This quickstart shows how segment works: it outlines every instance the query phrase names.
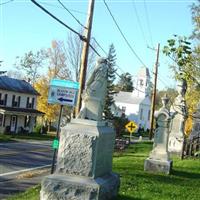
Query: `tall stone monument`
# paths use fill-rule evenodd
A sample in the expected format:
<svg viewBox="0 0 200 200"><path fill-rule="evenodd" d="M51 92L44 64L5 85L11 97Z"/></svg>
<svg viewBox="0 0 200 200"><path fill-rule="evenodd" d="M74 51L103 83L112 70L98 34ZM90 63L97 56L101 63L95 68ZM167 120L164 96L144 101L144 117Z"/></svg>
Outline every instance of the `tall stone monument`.
<svg viewBox="0 0 200 200"><path fill-rule="evenodd" d="M185 98L185 94L187 89L187 84L186 80L182 78L178 83L177 86L178 95L175 99L175 101L172 106L170 110L171 113L173 113L174 117L172 121L170 134L169 137L168 149L170 153L179 155L181 156L182 154L185 136L184 130L185 126L185 122L187 118L187 110Z"/></svg>
<svg viewBox="0 0 200 200"><path fill-rule="evenodd" d="M189 140L193 140L193 138L198 137L200 137L200 102L197 107L197 109L193 114L192 130L190 136L189 135Z"/></svg>
<svg viewBox="0 0 200 200"><path fill-rule="evenodd" d="M168 145L169 129L170 127L171 117L169 112L166 106L169 100L166 96L162 98L163 107L162 107L159 111L155 112L156 125L156 129L155 131L153 149L150 153L149 157L145 160L144 166L144 170L146 171L155 172L161 172L167 174L169 174L171 170L172 166L172 162L169 158Z"/></svg>
<svg viewBox="0 0 200 200"><path fill-rule="evenodd" d="M115 139L115 132L113 128L106 125L106 124L102 119L102 114L105 103L105 98L107 86L107 73L108 67L106 59L100 58L93 73L86 84L86 90L82 97L83 101L83 105L77 119L72 120L71 122L61 129L60 142L58 153L56 171L53 175L48 176L43 179L40 195L40 200L106 200L111 199L117 195L120 183L119 176L112 172L112 157Z"/></svg>

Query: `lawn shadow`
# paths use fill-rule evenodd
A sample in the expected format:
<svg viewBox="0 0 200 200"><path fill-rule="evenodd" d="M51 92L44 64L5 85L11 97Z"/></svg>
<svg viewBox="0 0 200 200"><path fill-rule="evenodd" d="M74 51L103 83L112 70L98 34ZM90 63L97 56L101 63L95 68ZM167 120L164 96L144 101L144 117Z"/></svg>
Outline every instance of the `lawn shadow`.
<svg viewBox="0 0 200 200"><path fill-rule="evenodd" d="M198 173L191 173L183 171L173 170L172 171L172 175L185 178L196 179L200 179L200 174Z"/></svg>

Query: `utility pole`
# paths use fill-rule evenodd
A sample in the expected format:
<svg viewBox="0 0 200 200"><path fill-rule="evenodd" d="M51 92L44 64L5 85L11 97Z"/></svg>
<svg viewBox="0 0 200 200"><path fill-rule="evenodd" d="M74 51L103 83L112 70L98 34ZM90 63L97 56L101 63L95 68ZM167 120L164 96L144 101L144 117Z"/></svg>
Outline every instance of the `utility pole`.
<svg viewBox="0 0 200 200"><path fill-rule="evenodd" d="M160 45L158 42L156 57L156 61L154 71L154 84L152 98L151 107L151 111L150 126L149 138L152 139L153 133L154 118L155 104L156 95L157 83L158 66L159 64L159 57Z"/></svg>
<svg viewBox="0 0 200 200"><path fill-rule="evenodd" d="M80 86L78 96L76 111L76 117L81 107L81 96L83 91L85 87L86 78L87 66L88 60L89 46L91 34L92 24L94 8L95 0L89 0L88 10L88 14L85 28L84 32L85 40L87 41L84 41L83 46L81 57L80 75L79 80Z"/></svg>

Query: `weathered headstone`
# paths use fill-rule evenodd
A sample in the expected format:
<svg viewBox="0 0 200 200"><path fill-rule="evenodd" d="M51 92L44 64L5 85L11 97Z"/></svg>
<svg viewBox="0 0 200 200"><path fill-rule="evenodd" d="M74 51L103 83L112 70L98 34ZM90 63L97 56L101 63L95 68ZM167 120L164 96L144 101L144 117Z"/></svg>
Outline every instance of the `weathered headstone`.
<svg viewBox="0 0 200 200"><path fill-rule="evenodd" d="M167 108L166 109L166 105L169 99L166 97L162 97L163 106L160 110L155 113L156 125L156 127L154 139L153 149L150 153L149 157L145 160L144 166L144 170L146 171L155 172L160 172L168 174L170 173L172 166L172 162L169 158L168 145L169 129L171 120L170 114Z"/></svg>
<svg viewBox="0 0 200 200"><path fill-rule="evenodd" d="M179 155L181 156L182 154L185 136L184 130L185 126L185 122L187 118L187 110L185 98L185 94L187 89L187 81L186 83L185 79L182 79L178 82L177 87L178 95L175 99L175 101L170 110L172 114L173 112L174 117L172 121L170 134L169 137L168 149L170 153Z"/></svg>
<svg viewBox="0 0 200 200"><path fill-rule="evenodd" d="M42 182L42 186L39 199L44 200L106 200L111 199L117 195L120 183L119 176L112 172L112 157L114 146L115 136L115 132L113 128L106 125L106 123L100 119L102 119L102 110L104 105L106 92L105 92L107 84L107 76L105 76L107 68L106 59L102 59L98 61L97 67L87 83L86 93L83 97L83 106L77 119L72 120L69 124L61 129L61 134L57 162L56 173L52 175L45 177ZM98 94L97 90L101 90L101 95Z"/></svg>
<svg viewBox="0 0 200 200"><path fill-rule="evenodd" d="M200 137L200 104L198 104L196 112L194 113L193 114L192 130L190 136L189 135L189 140L193 140L193 138L198 137Z"/></svg>

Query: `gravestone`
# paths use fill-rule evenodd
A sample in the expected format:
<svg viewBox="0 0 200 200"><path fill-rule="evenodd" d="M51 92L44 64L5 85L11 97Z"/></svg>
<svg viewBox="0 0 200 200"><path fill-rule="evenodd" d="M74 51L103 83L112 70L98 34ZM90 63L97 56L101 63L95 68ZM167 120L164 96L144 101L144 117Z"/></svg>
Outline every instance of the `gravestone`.
<svg viewBox="0 0 200 200"><path fill-rule="evenodd" d="M112 172L112 157L115 139L115 132L113 128L108 126L105 121L102 120L102 111L105 104L105 99L107 84L107 65L106 60L101 58L98 62L96 67L87 84L87 88L83 97L83 105L77 119L72 120L71 122L61 129L60 143L58 153L56 171L53 175L48 176L43 179L40 195L40 199L43 200L104 200L112 199L117 196L120 183L119 176ZM101 96L100 94L96 91L101 91Z"/></svg>
<svg viewBox="0 0 200 200"><path fill-rule="evenodd" d="M189 138L191 140L193 140L193 138L198 137L200 137L200 104L198 104L196 112L194 113L193 114L192 130L190 135Z"/></svg>
<svg viewBox="0 0 200 200"><path fill-rule="evenodd" d="M166 106L169 100L166 96L162 98L163 107L158 111L156 113L155 111L156 128L154 138L153 150L151 151L149 156L145 161L144 165L144 169L145 171L156 172L154 173L159 172L167 174L169 174L171 170L172 166L172 162L169 158L168 145L169 129L171 120L170 114Z"/></svg>
<svg viewBox="0 0 200 200"><path fill-rule="evenodd" d="M168 149L171 154L176 154L181 156L183 151L183 147L184 143L185 135L184 131L186 119L187 119L187 110L185 98L185 94L187 89L187 82L184 80L186 79L182 79L178 82L177 87L178 95L175 99L174 103L173 103L171 108L170 111L174 116L172 121L170 134L169 137Z"/></svg>

